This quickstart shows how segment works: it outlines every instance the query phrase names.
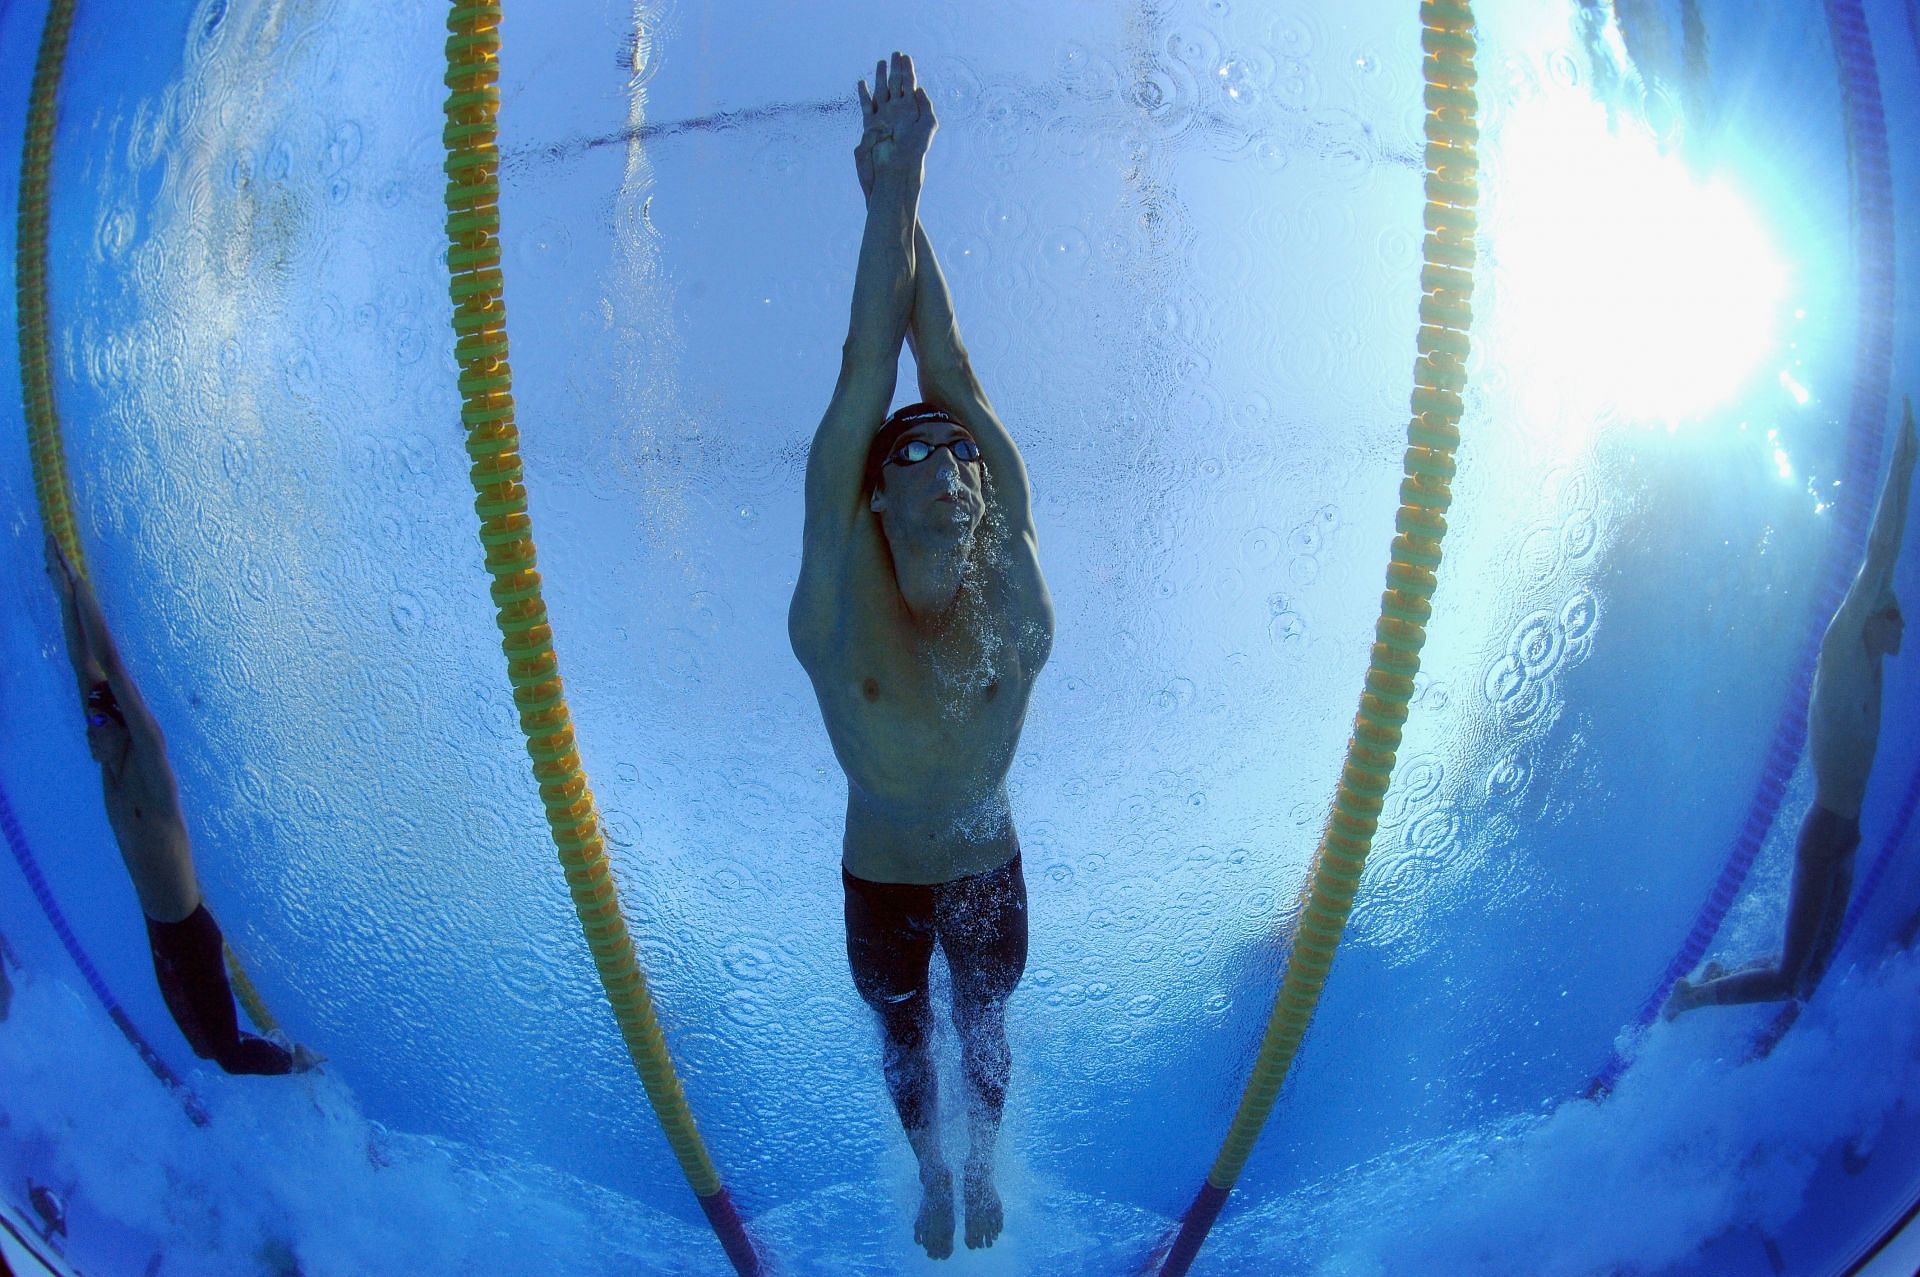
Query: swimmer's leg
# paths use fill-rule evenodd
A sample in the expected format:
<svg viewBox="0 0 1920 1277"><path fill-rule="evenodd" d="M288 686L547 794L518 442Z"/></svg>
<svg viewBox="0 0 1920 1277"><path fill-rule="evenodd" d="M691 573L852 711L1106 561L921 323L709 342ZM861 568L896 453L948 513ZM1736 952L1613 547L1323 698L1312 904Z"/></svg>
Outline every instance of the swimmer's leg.
<svg viewBox="0 0 1920 1277"><path fill-rule="evenodd" d="M1826 971L1836 948L1851 896L1854 873L1854 850L1859 843L1858 826L1851 823L1851 839L1841 835L1816 842L1809 852L1808 839L1803 835L1800 855L1797 859L1781 968L1796 975L1796 996L1805 1000Z"/></svg>
<svg viewBox="0 0 1920 1277"><path fill-rule="evenodd" d="M1895 943L1898 948L1905 949L1913 947L1915 940L1920 937L1920 909L1917 909L1901 927L1896 934Z"/></svg>
<svg viewBox="0 0 1920 1277"><path fill-rule="evenodd" d="M230 1074L278 1075L293 1071L293 1055L273 1042L241 1032L224 965L222 939L218 925L203 904L175 924L146 920L156 975L164 1000L196 1056L213 1060Z"/></svg>
<svg viewBox="0 0 1920 1277"><path fill-rule="evenodd" d="M1858 824L1816 805L1805 820L1797 846L1785 940L1780 961L1693 983L1680 981L1668 1003L1668 1017L1701 1005L1728 1005L1806 998L1832 957L1851 892L1854 850L1859 842Z"/></svg>
<svg viewBox="0 0 1920 1277"><path fill-rule="evenodd" d="M951 1174L939 1145L937 1080L931 1052L933 1026L928 991L928 971L934 945L932 887L879 883L858 879L843 870L848 956L856 989L875 1013L882 1035L883 1074L889 1095L917 1161L923 1196L915 1227L915 1239L933 1259L951 1255L954 1226Z"/></svg>
<svg viewBox="0 0 1920 1277"><path fill-rule="evenodd" d="M967 1246L975 1249L992 1245L1004 1227L1004 1213L994 1180L995 1153L1012 1063L1005 1022L1006 1004L1026 966L1029 934L1025 885L1018 856L1003 869L956 883L942 901L939 936L953 975L953 1021L961 1043L968 1097L969 1152L963 1179Z"/></svg>
<svg viewBox="0 0 1920 1277"><path fill-rule="evenodd" d="M18 959L4 935L0 933L0 1021L6 1020L10 1011L13 989L8 971L9 965L18 966Z"/></svg>

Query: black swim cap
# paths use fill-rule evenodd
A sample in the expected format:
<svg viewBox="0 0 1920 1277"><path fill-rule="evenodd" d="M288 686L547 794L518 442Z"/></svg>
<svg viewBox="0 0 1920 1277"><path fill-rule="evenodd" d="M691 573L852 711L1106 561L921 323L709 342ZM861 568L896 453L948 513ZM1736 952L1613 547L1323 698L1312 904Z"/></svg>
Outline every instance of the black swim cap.
<svg viewBox="0 0 1920 1277"><path fill-rule="evenodd" d="M931 403L919 402L902 407L890 415L875 434L870 442L866 458L862 492L863 496L869 495L879 486L883 468L902 434L915 427L937 422L951 424L971 436L964 423L947 410Z"/></svg>

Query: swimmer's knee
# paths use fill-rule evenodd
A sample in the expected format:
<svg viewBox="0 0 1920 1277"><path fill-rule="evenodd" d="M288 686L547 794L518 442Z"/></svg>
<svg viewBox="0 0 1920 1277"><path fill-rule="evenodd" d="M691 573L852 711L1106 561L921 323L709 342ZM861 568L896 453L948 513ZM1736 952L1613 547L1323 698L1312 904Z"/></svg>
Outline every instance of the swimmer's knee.
<svg viewBox="0 0 1920 1277"><path fill-rule="evenodd" d="M1002 997L990 997L955 998L952 1010L952 1017L955 1028L964 1037L982 1034L996 1034L1005 1037L1006 999Z"/></svg>
<svg viewBox="0 0 1920 1277"><path fill-rule="evenodd" d="M912 1050L921 1047L931 1036L932 1021L926 998L917 990L886 1001L873 1000L872 1004L877 1014L883 1037L890 1047Z"/></svg>
<svg viewBox="0 0 1920 1277"><path fill-rule="evenodd" d="M889 1026L901 1022L922 1020L930 1015L928 1004L923 989L892 990L877 989L864 992L864 999L880 1019Z"/></svg>

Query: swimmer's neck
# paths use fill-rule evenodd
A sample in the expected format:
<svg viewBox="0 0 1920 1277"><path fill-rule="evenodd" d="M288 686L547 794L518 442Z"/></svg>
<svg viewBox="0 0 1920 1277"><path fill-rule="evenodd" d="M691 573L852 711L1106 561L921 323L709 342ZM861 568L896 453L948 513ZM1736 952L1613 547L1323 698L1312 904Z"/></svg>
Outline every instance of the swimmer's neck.
<svg viewBox="0 0 1920 1277"><path fill-rule="evenodd" d="M971 543L919 544L907 541L892 546L896 585L906 612L915 630L925 637L937 637L950 629L963 611L964 587L972 562Z"/></svg>

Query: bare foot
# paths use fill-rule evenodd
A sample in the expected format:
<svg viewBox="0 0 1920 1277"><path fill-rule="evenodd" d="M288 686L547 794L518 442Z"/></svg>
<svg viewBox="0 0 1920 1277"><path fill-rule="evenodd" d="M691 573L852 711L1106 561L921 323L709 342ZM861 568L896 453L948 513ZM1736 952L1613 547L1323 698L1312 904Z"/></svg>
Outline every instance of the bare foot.
<svg viewBox="0 0 1920 1277"><path fill-rule="evenodd" d="M922 1176L923 1201L915 1224L914 1241L923 1247L931 1259L942 1259L952 1255L955 1224L951 1174L943 1168L932 1177Z"/></svg>
<svg viewBox="0 0 1920 1277"><path fill-rule="evenodd" d="M1663 1021L1671 1021L1679 1014L1694 1007L1694 987L1689 980L1682 978L1676 982L1662 1010Z"/></svg>
<svg viewBox="0 0 1920 1277"><path fill-rule="evenodd" d="M1004 1223L1002 1204L992 1180L991 1166L983 1164L968 1166L964 1174L965 1240L969 1248L989 1248L1001 1233Z"/></svg>

